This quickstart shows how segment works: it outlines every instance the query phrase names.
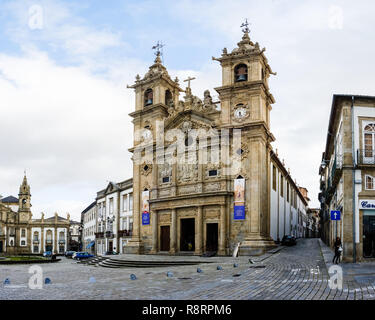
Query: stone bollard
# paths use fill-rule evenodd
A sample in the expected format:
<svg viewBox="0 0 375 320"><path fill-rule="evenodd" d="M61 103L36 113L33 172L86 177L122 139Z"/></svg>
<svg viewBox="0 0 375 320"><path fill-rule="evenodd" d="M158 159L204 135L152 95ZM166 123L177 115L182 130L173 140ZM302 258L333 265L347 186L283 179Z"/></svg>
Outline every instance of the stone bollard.
<svg viewBox="0 0 375 320"><path fill-rule="evenodd" d="M222 266L218 265L220 266L217 266L217 270L222 270L223 269Z"/></svg>
<svg viewBox="0 0 375 320"><path fill-rule="evenodd" d="M89 283L96 283L96 281L95 277L90 277L89 279Z"/></svg>
<svg viewBox="0 0 375 320"><path fill-rule="evenodd" d="M167 277L173 277L173 273L169 271L167 273Z"/></svg>
<svg viewBox="0 0 375 320"><path fill-rule="evenodd" d="M197 273L202 273L203 271L199 268L197 268Z"/></svg>
<svg viewBox="0 0 375 320"><path fill-rule="evenodd" d="M236 263L234 263L233 267L236 268L238 267L238 264Z"/></svg>
<svg viewBox="0 0 375 320"><path fill-rule="evenodd" d="M4 281L4 285L10 285L10 279L8 278L7 277Z"/></svg>
<svg viewBox="0 0 375 320"><path fill-rule="evenodd" d="M131 280L136 280L137 278L135 274L131 274L130 277Z"/></svg>
<svg viewBox="0 0 375 320"><path fill-rule="evenodd" d="M45 278L45 284L51 284L51 279L49 278Z"/></svg>

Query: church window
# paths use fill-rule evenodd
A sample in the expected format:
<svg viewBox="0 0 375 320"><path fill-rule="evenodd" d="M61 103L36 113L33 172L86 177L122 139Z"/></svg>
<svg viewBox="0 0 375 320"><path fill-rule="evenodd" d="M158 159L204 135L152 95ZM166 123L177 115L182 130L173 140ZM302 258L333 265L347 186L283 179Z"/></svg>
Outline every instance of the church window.
<svg viewBox="0 0 375 320"><path fill-rule="evenodd" d="M152 89L147 89L145 92L144 98L145 102L145 106L152 105L153 103L153 93Z"/></svg>
<svg viewBox="0 0 375 320"><path fill-rule="evenodd" d="M210 177L215 176L219 175L218 174L217 170L209 170L209 175Z"/></svg>
<svg viewBox="0 0 375 320"><path fill-rule="evenodd" d="M365 178L366 185L365 188L367 190L373 190L375 189L374 186L374 178L372 176L366 175Z"/></svg>
<svg viewBox="0 0 375 320"><path fill-rule="evenodd" d="M173 102L172 94L171 93L169 89L167 89L165 93L165 105L167 105L167 106L172 102Z"/></svg>
<svg viewBox="0 0 375 320"><path fill-rule="evenodd" d="M365 157L370 157L370 158L374 157L375 153L375 124L368 124L364 129L364 141Z"/></svg>
<svg viewBox="0 0 375 320"><path fill-rule="evenodd" d="M189 137L186 137L185 142L185 146L190 146L193 142L193 138L191 136L187 136Z"/></svg>
<svg viewBox="0 0 375 320"><path fill-rule="evenodd" d="M236 153L239 155L242 155L244 151L242 150L244 149L238 149Z"/></svg>
<svg viewBox="0 0 375 320"><path fill-rule="evenodd" d="M277 178L277 170L275 165L273 165L273 169L272 182L273 190L275 190L276 192Z"/></svg>
<svg viewBox="0 0 375 320"><path fill-rule="evenodd" d="M248 69L246 65L244 64L240 64L236 66L234 70L235 78L235 82L247 81L248 79Z"/></svg>

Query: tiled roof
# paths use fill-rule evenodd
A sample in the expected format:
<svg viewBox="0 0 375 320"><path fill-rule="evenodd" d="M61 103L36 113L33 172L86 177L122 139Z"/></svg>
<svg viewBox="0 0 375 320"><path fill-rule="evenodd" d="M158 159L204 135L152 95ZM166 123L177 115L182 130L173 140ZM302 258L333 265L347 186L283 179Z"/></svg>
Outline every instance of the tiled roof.
<svg viewBox="0 0 375 320"><path fill-rule="evenodd" d="M96 201L95 201L89 205L83 212L82 210L82 214L85 214L87 212L96 205Z"/></svg>
<svg viewBox="0 0 375 320"><path fill-rule="evenodd" d="M8 197L0 199L1 202L4 203L17 203L18 205L19 199L13 196L8 196Z"/></svg>

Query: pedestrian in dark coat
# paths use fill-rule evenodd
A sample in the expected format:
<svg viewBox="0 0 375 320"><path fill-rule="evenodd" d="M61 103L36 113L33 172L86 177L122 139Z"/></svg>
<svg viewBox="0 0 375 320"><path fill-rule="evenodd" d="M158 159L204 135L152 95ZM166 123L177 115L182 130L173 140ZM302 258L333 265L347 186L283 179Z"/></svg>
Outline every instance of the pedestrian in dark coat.
<svg viewBox="0 0 375 320"><path fill-rule="evenodd" d="M339 264L338 263L340 260L342 248L342 245L340 237L337 237L335 242L334 243L335 254L333 259L333 263Z"/></svg>

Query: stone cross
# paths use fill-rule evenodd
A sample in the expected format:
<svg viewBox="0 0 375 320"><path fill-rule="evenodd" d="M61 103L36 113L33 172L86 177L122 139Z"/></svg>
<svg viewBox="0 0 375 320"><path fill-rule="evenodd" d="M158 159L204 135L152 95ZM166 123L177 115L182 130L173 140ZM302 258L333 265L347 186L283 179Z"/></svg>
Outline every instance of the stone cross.
<svg viewBox="0 0 375 320"><path fill-rule="evenodd" d="M194 77L190 77L190 76L185 80L184 81L184 82L188 82L188 88L190 88L190 81L197 79Z"/></svg>

